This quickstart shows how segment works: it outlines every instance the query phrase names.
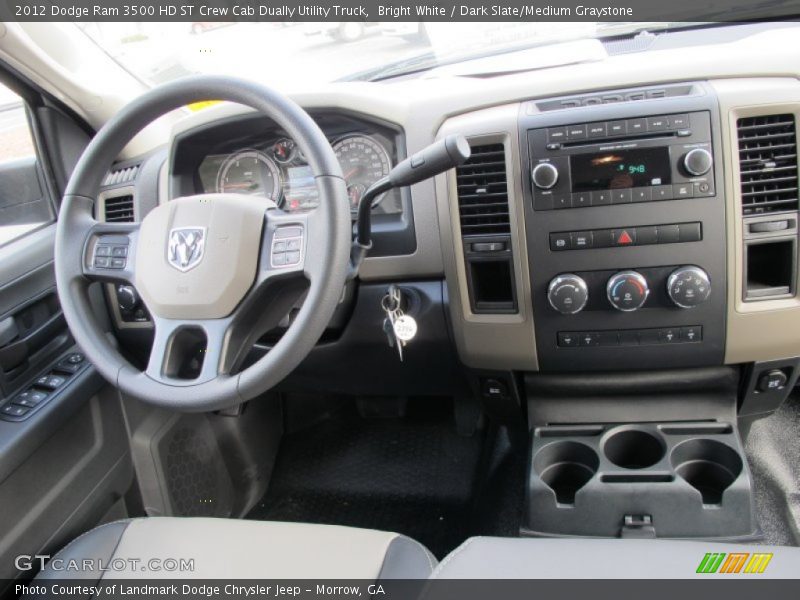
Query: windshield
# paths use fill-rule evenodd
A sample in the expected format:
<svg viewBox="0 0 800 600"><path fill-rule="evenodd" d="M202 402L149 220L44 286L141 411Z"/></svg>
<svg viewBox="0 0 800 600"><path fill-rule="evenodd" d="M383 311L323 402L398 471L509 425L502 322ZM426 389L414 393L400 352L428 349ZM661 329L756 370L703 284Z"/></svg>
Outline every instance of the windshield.
<svg viewBox="0 0 800 600"><path fill-rule="evenodd" d="M377 79L500 52L580 39L627 35L637 31L665 29L676 24L667 23L412 23L401 22L247 23L193 22L189 23L80 23L76 25L110 55L139 78L152 85L197 73L229 74L258 80L276 86L325 82L343 79Z"/></svg>

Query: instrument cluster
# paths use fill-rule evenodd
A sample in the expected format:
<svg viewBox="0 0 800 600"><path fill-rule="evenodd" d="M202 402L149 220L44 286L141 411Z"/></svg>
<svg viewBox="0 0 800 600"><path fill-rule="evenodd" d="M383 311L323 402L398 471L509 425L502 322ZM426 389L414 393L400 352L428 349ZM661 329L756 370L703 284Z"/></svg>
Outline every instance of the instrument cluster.
<svg viewBox="0 0 800 600"><path fill-rule="evenodd" d="M209 154L200 163L197 173L202 193L236 193L270 198L283 210L294 212L310 210L318 206L318 194L313 173L301 149L291 138L277 135L265 140L253 140L229 152ZM372 184L388 175L395 162L395 149L391 140L379 134L353 132L338 136L330 140L343 171L352 211L356 210L361 197ZM392 191L381 197L381 203L373 210L378 214L396 214L402 212L400 196Z"/></svg>

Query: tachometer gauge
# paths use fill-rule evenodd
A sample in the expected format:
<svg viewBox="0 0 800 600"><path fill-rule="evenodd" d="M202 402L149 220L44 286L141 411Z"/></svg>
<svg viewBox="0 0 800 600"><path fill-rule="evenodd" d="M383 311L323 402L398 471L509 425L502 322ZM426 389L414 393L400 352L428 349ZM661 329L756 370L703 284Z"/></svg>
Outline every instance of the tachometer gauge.
<svg viewBox="0 0 800 600"><path fill-rule="evenodd" d="M362 135L354 135L343 138L334 144L333 148L341 166L347 186L352 210L356 209L366 189L380 179L387 176L391 169L391 162L387 151L382 145L370 137Z"/></svg>
<svg viewBox="0 0 800 600"><path fill-rule="evenodd" d="M298 153L298 149L294 140L287 138L282 138L273 144L272 151L275 161L281 164L287 164L294 160Z"/></svg>
<svg viewBox="0 0 800 600"><path fill-rule="evenodd" d="M221 166L217 178L217 192L222 193L235 193L265 197L277 203L280 198L282 186L280 170L273 160L263 153L255 150L244 150L233 155L226 159Z"/></svg>

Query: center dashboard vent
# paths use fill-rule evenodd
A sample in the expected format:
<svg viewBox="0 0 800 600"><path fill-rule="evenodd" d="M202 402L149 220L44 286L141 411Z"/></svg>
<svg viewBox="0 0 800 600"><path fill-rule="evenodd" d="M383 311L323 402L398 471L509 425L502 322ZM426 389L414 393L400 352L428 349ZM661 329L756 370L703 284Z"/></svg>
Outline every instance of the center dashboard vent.
<svg viewBox="0 0 800 600"><path fill-rule="evenodd" d="M798 209L798 166L795 119L793 114L763 116L740 118L737 123L742 202L743 215L751 215Z"/></svg>
<svg viewBox="0 0 800 600"><path fill-rule="evenodd" d="M104 218L105 222L134 222L134 199L132 195L123 195L115 197L107 197L104 202Z"/></svg>
<svg viewBox="0 0 800 600"><path fill-rule="evenodd" d="M470 158L456 170L457 191L462 235L509 234L510 228L508 194L504 145L499 143L472 146L472 153Z"/></svg>

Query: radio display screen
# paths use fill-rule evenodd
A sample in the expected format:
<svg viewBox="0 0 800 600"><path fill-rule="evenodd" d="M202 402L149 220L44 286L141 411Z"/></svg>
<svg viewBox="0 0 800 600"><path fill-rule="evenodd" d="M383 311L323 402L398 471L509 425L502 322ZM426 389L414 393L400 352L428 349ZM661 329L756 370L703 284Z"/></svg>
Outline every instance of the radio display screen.
<svg viewBox="0 0 800 600"><path fill-rule="evenodd" d="M671 183L671 166L668 147L662 147L607 151L596 153L574 155L570 156L572 191L577 192L666 185Z"/></svg>

